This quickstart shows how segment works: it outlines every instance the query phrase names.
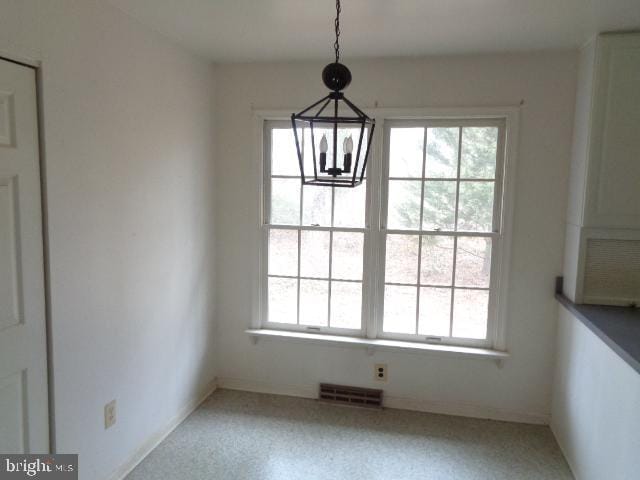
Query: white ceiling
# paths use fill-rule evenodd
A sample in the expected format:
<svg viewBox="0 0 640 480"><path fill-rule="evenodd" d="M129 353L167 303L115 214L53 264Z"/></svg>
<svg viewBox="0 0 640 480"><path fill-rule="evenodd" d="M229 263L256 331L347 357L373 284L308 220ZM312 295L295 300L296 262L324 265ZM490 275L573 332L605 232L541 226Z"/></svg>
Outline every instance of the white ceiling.
<svg viewBox="0 0 640 480"><path fill-rule="evenodd" d="M596 32L640 28L640 0L342 0L341 29L341 48L344 58L430 55L577 48ZM107 0L121 10L193 51L219 62L331 59L333 39L334 0Z"/></svg>

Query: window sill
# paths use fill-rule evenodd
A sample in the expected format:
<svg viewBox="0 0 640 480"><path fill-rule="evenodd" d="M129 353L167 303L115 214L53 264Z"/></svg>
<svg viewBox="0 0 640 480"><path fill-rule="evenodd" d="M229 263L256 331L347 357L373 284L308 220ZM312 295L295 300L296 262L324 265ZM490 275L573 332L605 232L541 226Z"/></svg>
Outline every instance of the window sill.
<svg viewBox="0 0 640 480"><path fill-rule="evenodd" d="M383 339L370 339L359 337L334 335L266 329L249 329L244 332L249 334L255 343L262 338L292 339L312 343L330 345L337 345L366 348L370 356L377 350L386 350L440 354L462 357L470 357L495 361L500 368L503 361L510 356L508 352L484 348L443 345Z"/></svg>

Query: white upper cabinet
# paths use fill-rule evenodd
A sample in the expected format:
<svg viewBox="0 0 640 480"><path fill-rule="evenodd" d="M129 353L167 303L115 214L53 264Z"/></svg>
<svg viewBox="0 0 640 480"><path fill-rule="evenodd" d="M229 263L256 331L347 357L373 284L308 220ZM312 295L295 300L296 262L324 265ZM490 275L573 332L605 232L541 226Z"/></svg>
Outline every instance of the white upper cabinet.
<svg viewBox="0 0 640 480"><path fill-rule="evenodd" d="M591 113L583 112L587 130L581 140L586 142L585 186L582 225L586 227L611 228L640 228L640 33L627 34L611 34L599 36L596 41L592 78L587 80L587 84L591 83Z"/></svg>
<svg viewBox="0 0 640 480"><path fill-rule="evenodd" d="M581 49L578 76L568 203L563 292L575 303L589 303L623 305L640 302L640 276L638 272L640 245L640 33L601 34Z"/></svg>

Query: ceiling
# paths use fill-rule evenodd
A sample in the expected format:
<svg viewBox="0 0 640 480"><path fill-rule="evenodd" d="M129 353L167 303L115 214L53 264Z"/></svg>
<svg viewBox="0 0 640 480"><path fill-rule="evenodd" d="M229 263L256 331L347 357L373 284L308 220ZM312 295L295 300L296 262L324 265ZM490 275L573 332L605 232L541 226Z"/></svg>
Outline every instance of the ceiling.
<svg viewBox="0 0 640 480"><path fill-rule="evenodd" d="M640 28L640 0L342 0L341 30L341 48L344 58L405 56L522 51L577 48L596 32ZM217 62L331 59L335 5L333 0L106 0L119 9L191 50Z"/></svg>

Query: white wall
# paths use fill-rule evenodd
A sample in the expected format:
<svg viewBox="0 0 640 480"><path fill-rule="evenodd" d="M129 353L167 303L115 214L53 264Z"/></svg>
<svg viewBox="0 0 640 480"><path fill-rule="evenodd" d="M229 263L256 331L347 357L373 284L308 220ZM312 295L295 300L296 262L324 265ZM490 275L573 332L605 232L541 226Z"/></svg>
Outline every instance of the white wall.
<svg viewBox="0 0 640 480"><path fill-rule="evenodd" d="M552 429L577 479L582 480L599 480L607 478L619 480L630 480L636 478L640 469L640 409L640 375L635 371L570 312L560 305L557 345L558 351L553 394Z"/></svg>
<svg viewBox="0 0 640 480"><path fill-rule="evenodd" d="M213 70L209 63L188 54L103 2L92 0L0 0L0 53L42 61L51 279L52 332L55 388L55 427L57 452L80 454L80 478L90 480L103 480L129 459L136 449L170 422L183 408L206 391L215 375L213 305L213 233L214 201L212 97ZM106 432L103 426L103 405L115 397L118 404L118 423Z"/></svg>
<svg viewBox="0 0 640 480"><path fill-rule="evenodd" d="M217 317L219 324L220 385L306 395L314 394L319 381L382 387L392 404L435 410L539 422L549 421L557 307L553 295L554 277L561 273L570 150L574 107L577 60L576 53L541 53L535 54L429 58L425 59L348 61L354 79L347 93L358 105L387 107L456 106L493 106L516 105L522 102L519 144L507 340L512 356L500 370L492 362L418 354L379 352L370 358L363 350L267 340L254 345L243 331L250 326L251 309L252 249L257 231L258 206L254 199L254 181L259 161L254 143L252 109L299 109L325 93L320 78L322 63L276 64L245 64L217 66L216 114L224 119L217 130L216 224L217 234ZM373 381L373 363L389 363L389 382L383 385Z"/></svg>

